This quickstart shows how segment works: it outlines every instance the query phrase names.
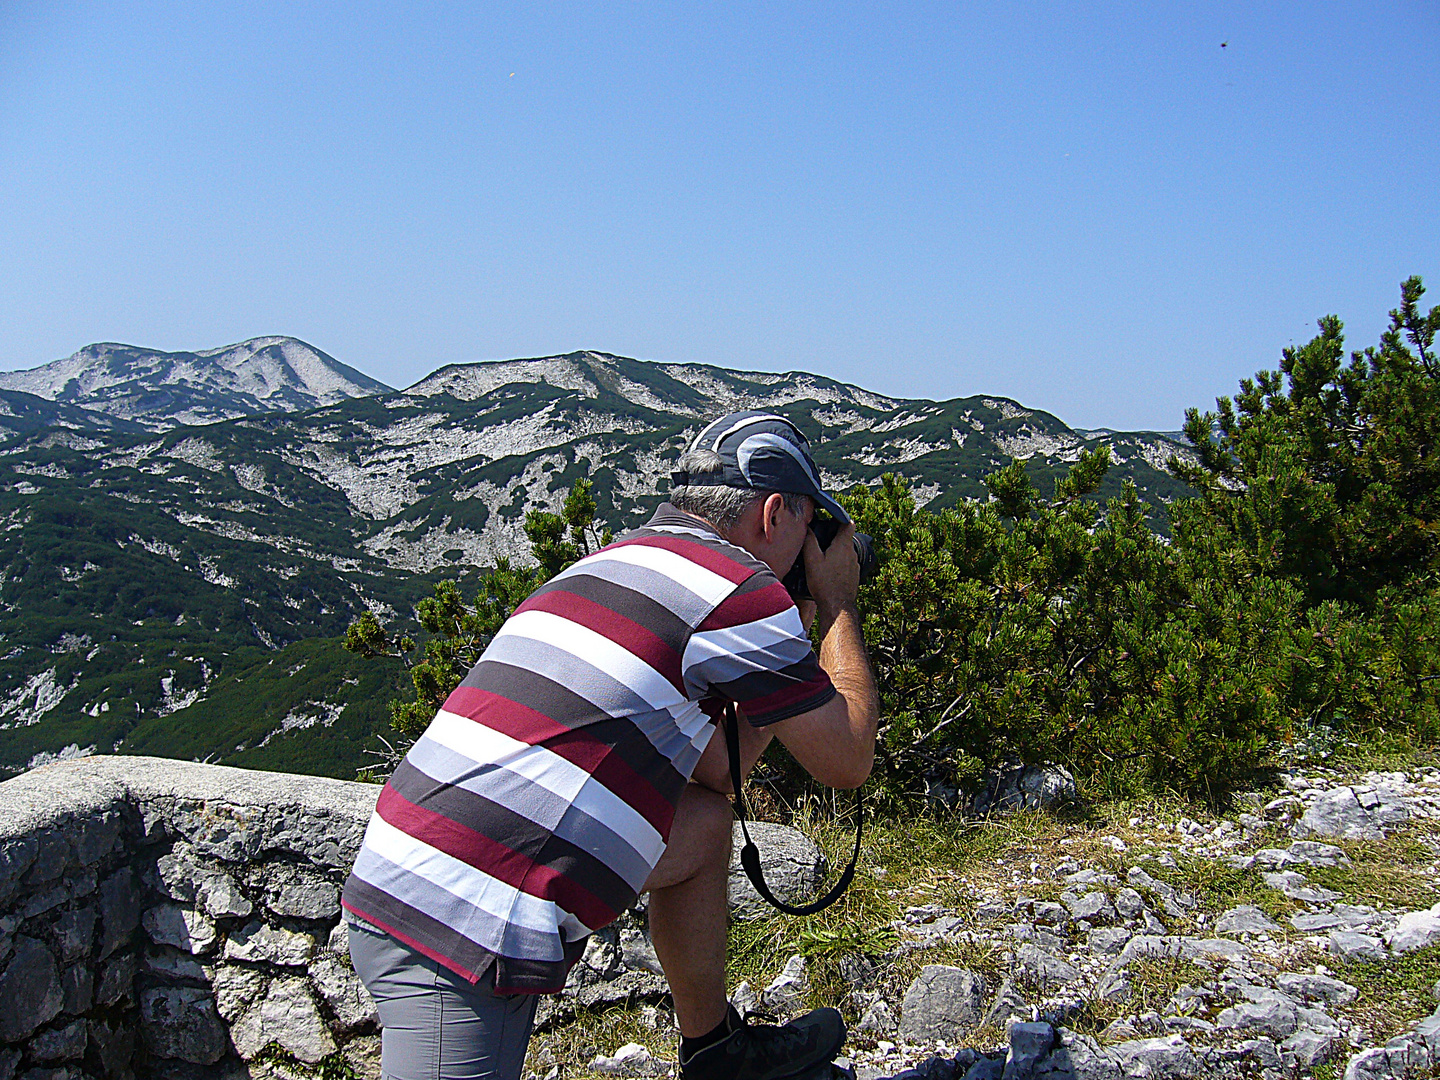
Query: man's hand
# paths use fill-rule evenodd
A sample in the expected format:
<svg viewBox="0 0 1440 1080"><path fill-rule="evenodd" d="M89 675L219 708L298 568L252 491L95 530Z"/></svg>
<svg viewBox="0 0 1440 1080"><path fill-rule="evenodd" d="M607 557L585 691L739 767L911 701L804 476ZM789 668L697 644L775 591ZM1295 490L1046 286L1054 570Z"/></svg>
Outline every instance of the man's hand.
<svg viewBox="0 0 1440 1080"><path fill-rule="evenodd" d="M807 585L816 605L822 636L826 634L840 612L844 610L855 610L860 578L859 560L854 545L855 526L853 522L842 526L827 549L821 549L813 531L807 533L804 543L803 553Z"/></svg>

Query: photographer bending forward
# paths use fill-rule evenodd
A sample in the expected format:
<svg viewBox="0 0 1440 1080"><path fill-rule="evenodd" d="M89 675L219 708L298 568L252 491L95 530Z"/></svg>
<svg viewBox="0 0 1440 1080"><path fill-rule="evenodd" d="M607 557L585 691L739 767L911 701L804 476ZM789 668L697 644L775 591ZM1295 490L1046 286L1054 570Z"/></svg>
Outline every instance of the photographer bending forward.
<svg viewBox="0 0 1440 1080"><path fill-rule="evenodd" d="M855 605L859 571L848 514L823 491L804 436L781 416L741 411L705 427L679 464L672 495L647 524L552 578L517 608L383 789L344 895L354 966L376 1001L383 1030L383 1073L396 1080L520 1077L538 993L558 993L591 932L612 922L648 889L651 939L670 985L681 1034L680 1061L684 1080L777 1080L818 1070L838 1054L846 1034L838 1012L822 1008L783 1026L747 1025L726 1002L724 978L732 817L725 739L712 737L726 701L740 706L742 766L747 773L773 736L819 781L832 787L856 788L871 772L878 704ZM812 597L803 615L779 580L802 554ZM835 541L823 552L808 527L817 505L844 524ZM823 643L817 660L805 628L817 617Z"/></svg>

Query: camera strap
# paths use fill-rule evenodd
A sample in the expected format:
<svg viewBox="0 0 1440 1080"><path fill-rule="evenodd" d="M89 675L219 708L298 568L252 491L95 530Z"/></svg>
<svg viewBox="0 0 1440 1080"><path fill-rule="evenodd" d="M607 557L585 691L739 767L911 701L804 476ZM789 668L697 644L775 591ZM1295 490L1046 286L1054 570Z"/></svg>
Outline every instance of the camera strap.
<svg viewBox="0 0 1440 1080"><path fill-rule="evenodd" d="M741 863L750 881L760 896L780 911L792 915L809 915L825 909L839 899L851 883L856 869L860 849L863 820L861 788L855 788L856 831L854 848L849 862L832 888L821 898L808 904L798 906L787 904L776 897L765 883L758 850L749 834L743 793L738 729L739 723L738 712L734 703L725 703L724 722L735 811L741 825L744 842L740 853Z"/></svg>

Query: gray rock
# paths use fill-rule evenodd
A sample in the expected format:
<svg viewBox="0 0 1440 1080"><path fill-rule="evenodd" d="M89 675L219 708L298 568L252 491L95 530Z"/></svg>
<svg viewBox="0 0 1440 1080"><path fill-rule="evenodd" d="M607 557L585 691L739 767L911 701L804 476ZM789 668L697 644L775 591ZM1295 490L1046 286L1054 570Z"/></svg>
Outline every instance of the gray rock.
<svg viewBox="0 0 1440 1080"><path fill-rule="evenodd" d="M1131 886L1147 889L1163 899L1172 898L1175 890L1168 884L1153 877L1140 866L1131 867L1127 874L1127 880Z"/></svg>
<svg viewBox="0 0 1440 1080"><path fill-rule="evenodd" d="M1386 799L1375 802L1370 809L1363 804L1352 787L1341 787L1324 793L1310 803L1301 818L1291 830L1296 837L1330 836L1354 839L1380 840L1385 836L1385 825L1393 825L1408 818L1408 809L1398 800Z"/></svg>
<svg viewBox="0 0 1440 1080"><path fill-rule="evenodd" d="M1092 950L1099 953L1113 955L1120 953L1133 935L1131 931L1122 927L1097 928L1091 932L1088 941Z"/></svg>
<svg viewBox="0 0 1440 1080"><path fill-rule="evenodd" d="M63 964L88 954L93 944L97 913L93 907L83 907L62 913L55 923L55 941L58 958Z"/></svg>
<svg viewBox="0 0 1440 1080"><path fill-rule="evenodd" d="M1018 941L1030 942L1047 951L1057 951L1065 948L1065 939L1056 934L1027 923L1018 923L1007 928L1010 935Z"/></svg>
<svg viewBox="0 0 1440 1080"><path fill-rule="evenodd" d="M826 861L820 849L795 829L775 823L751 822L749 831L760 853L766 883L776 896L789 903L800 903L813 898L826 872ZM741 918L752 918L768 914L774 911L756 892L739 861L743 838L737 821L732 834L732 846L728 887L728 902L733 916Z"/></svg>
<svg viewBox="0 0 1440 1080"><path fill-rule="evenodd" d="M1102 1000L1114 1002L1121 1002L1129 1000L1133 992L1133 987L1125 973L1119 969L1106 973L1097 983L1095 991L1097 997Z"/></svg>
<svg viewBox="0 0 1440 1080"><path fill-rule="evenodd" d="M1135 1074L1142 1065L1147 1071L1144 1075L1159 1077L1196 1077L1202 1074L1202 1064L1183 1037L1176 1033L1162 1038L1141 1039L1122 1043L1110 1048L1110 1053L1125 1066L1127 1073Z"/></svg>
<svg viewBox="0 0 1440 1080"><path fill-rule="evenodd" d="M974 812L980 814L1019 809L1044 809L1077 799L1078 791L1073 777L1065 767L1052 765L1039 766L1031 765L993 771L986 776L983 789L975 796Z"/></svg>
<svg viewBox="0 0 1440 1080"><path fill-rule="evenodd" d="M1289 1037L1280 1044L1280 1049L1283 1053L1293 1057L1297 1065L1303 1069L1312 1069L1329 1061L1341 1043L1340 1038L1335 1034L1310 1030L1300 1030Z"/></svg>
<svg viewBox="0 0 1440 1080"><path fill-rule="evenodd" d="M876 998L866 1009L854 1029L855 1033L880 1038L888 1038L897 1032L897 1023L892 1011L883 998Z"/></svg>
<svg viewBox="0 0 1440 1080"><path fill-rule="evenodd" d="M778 1012L794 1010L803 1002L809 987L805 958L797 953L789 958L781 972L760 994L760 1000L766 1007Z"/></svg>
<svg viewBox="0 0 1440 1080"><path fill-rule="evenodd" d="M382 1080L381 1061L381 1039L376 1036L357 1036L347 1041L341 1049L345 1062L349 1065L357 1080Z"/></svg>
<svg viewBox="0 0 1440 1080"><path fill-rule="evenodd" d="M1299 1025L1298 1007L1296 1003L1284 995L1272 992L1259 1001L1243 1002L1221 1012L1216 1020L1216 1025L1220 1030L1253 1031L1263 1032L1276 1038L1284 1038L1294 1033Z"/></svg>
<svg viewBox="0 0 1440 1080"><path fill-rule="evenodd" d="M105 1076L116 1078L127 1076L134 1054L134 1031L129 1024L113 1024L105 1020L91 1019L88 1023L89 1046L99 1060Z"/></svg>
<svg viewBox="0 0 1440 1080"><path fill-rule="evenodd" d="M107 1006L121 1001L131 996L136 972L136 959L134 954L129 952L115 955L101 967L95 989L94 1000L96 1005Z"/></svg>
<svg viewBox="0 0 1440 1080"><path fill-rule="evenodd" d="M162 987L144 991L140 997L140 1032L146 1048L157 1057L178 1059L196 1064L209 1065L219 1060L226 1051L226 1032L210 996L206 991L192 987Z"/></svg>
<svg viewBox="0 0 1440 1080"><path fill-rule="evenodd" d="M637 930L627 930L620 933L620 945L623 965L629 970L641 970L663 976L663 971L652 943L645 932Z"/></svg>
<svg viewBox="0 0 1440 1080"><path fill-rule="evenodd" d="M1056 926L1063 926L1069 922L1070 916L1068 909L1064 905L1054 902L1047 901L1035 903L1033 910L1034 922Z"/></svg>
<svg viewBox="0 0 1440 1080"><path fill-rule="evenodd" d="M60 1013L64 1004L64 995L54 958L41 942L31 937L21 935L16 937L12 956L0 980L0 1043L17 1043Z"/></svg>
<svg viewBox="0 0 1440 1080"><path fill-rule="evenodd" d="M1011 978L1005 978L982 1021L984 1025L1003 1029L1006 1022L1015 1017L1028 1016L1030 1011L1025 998Z"/></svg>
<svg viewBox="0 0 1440 1080"><path fill-rule="evenodd" d="M83 1057L88 1041L85 1020L76 1020L64 1026L43 1032L32 1039L28 1047L30 1055L36 1060L47 1063L76 1061Z"/></svg>
<svg viewBox="0 0 1440 1080"><path fill-rule="evenodd" d="M978 1023L982 1015L985 985L982 977L966 969L928 964L906 990L901 1007L900 1037L911 1042L940 1041L955 1043L961 1034Z"/></svg>
<svg viewBox="0 0 1440 1080"><path fill-rule="evenodd" d="M1300 973L1278 975L1277 987L1288 996L1302 1000L1323 1002L1329 1005L1346 1005L1356 1000L1359 990L1354 986L1336 979L1316 974Z"/></svg>
<svg viewBox="0 0 1440 1080"><path fill-rule="evenodd" d="M1005 1057L1001 1056L982 1056L975 1061L966 1072L963 1080L1001 1080L1004 1071Z"/></svg>
<svg viewBox="0 0 1440 1080"><path fill-rule="evenodd" d="M1002 1075L1003 1080L1031 1080L1037 1064L1051 1052L1056 1043L1056 1033L1051 1024L1043 1022L1025 1022L1015 1024L1011 1027L1009 1035L1009 1047Z"/></svg>
<svg viewBox="0 0 1440 1080"><path fill-rule="evenodd" d="M312 920L329 920L339 915L339 890L337 886L320 875L295 865L282 863L261 866L256 875L265 883L267 907L281 916Z"/></svg>
<svg viewBox="0 0 1440 1080"><path fill-rule="evenodd" d="M1306 933L1313 933L1345 927L1346 923L1342 917L1333 911L1322 910L1311 912L1301 912L1293 914L1289 917L1290 923L1297 929Z"/></svg>
<svg viewBox="0 0 1440 1080"><path fill-rule="evenodd" d="M162 977L164 981L199 981L205 979L205 971L201 964L190 956L169 949L156 953L149 953L144 958L144 965L147 970Z"/></svg>
<svg viewBox="0 0 1440 1080"><path fill-rule="evenodd" d="M1041 949L1033 944L1025 943L1018 949L1016 956L1016 970L1026 979L1042 986L1049 984L1075 981L1081 977L1079 970L1069 963Z"/></svg>
<svg viewBox="0 0 1440 1080"><path fill-rule="evenodd" d="M1221 915L1215 925L1215 933L1220 934L1256 934L1278 932L1281 928L1259 908L1251 905L1242 905L1228 910Z"/></svg>
<svg viewBox="0 0 1440 1080"><path fill-rule="evenodd" d="M1139 918L1145 910L1145 905L1142 897L1134 888L1126 887L1119 890L1115 897L1114 904L1118 914L1125 919L1132 919Z"/></svg>
<svg viewBox="0 0 1440 1080"><path fill-rule="evenodd" d="M139 924L141 912L140 889L132 870L128 867L122 867L104 880L99 886L100 898L99 902L102 931L99 953L99 958L104 959L122 945L128 942L130 935Z"/></svg>
<svg viewBox="0 0 1440 1080"><path fill-rule="evenodd" d="M227 964L208 968L206 974L214 994L219 1015L228 1023L233 1023L243 1010L260 997L267 988L268 980L262 971L244 966Z"/></svg>
<svg viewBox="0 0 1440 1080"><path fill-rule="evenodd" d="M158 945L167 945L198 956L212 950L216 940L215 927L204 915L190 908L166 902L146 910L142 917L142 924L151 941Z"/></svg>
<svg viewBox="0 0 1440 1080"><path fill-rule="evenodd" d="M1431 909L1408 912L1401 917L1393 929L1385 934L1385 940L1392 952L1398 955L1414 951L1440 941L1440 903Z"/></svg>
<svg viewBox="0 0 1440 1080"><path fill-rule="evenodd" d="M1297 840L1291 844L1287 850L1290 859L1297 863L1314 867L1337 867L1350 865L1350 860L1341 849L1333 845L1315 841Z"/></svg>
<svg viewBox="0 0 1440 1080"><path fill-rule="evenodd" d="M254 912L254 905L230 876L220 871L205 876L197 885L197 899L205 911L213 918L246 918Z"/></svg>
<svg viewBox="0 0 1440 1080"><path fill-rule="evenodd" d="M1114 922L1118 913L1105 893L1097 890L1086 894L1067 904L1072 917L1078 920L1083 919L1093 924L1104 924Z"/></svg>
<svg viewBox="0 0 1440 1080"><path fill-rule="evenodd" d="M65 969L60 976L64 1002L63 1013L70 1015L78 1015L88 1012L94 1000L94 972L88 963L80 963Z"/></svg>
<svg viewBox="0 0 1440 1080"><path fill-rule="evenodd" d="M284 1049L306 1064L314 1065L336 1050L336 1046L303 978L281 978L274 982L260 1007L261 1022L266 1033Z"/></svg>
<svg viewBox="0 0 1440 1080"><path fill-rule="evenodd" d="M309 935L252 922L229 937L225 949L225 959L272 963L284 966L304 966L315 950L315 939Z"/></svg>
<svg viewBox="0 0 1440 1080"><path fill-rule="evenodd" d="M1236 1048L1240 1057L1253 1059L1263 1069L1279 1070L1284 1067L1275 1042L1271 1038L1262 1037L1241 1041Z"/></svg>

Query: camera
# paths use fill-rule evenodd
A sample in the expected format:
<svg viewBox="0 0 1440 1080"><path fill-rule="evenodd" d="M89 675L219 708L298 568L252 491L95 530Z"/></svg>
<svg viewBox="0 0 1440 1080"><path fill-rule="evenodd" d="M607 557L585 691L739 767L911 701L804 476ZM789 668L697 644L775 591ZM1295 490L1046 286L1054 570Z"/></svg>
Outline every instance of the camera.
<svg viewBox="0 0 1440 1080"><path fill-rule="evenodd" d="M852 538L860 566L860 579L862 583L873 577L878 567L878 562L873 539L869 535L857 532ZM812 599L806 579L803 549L782 582L794 600ZM811 523L810 529L815 535L820 548L826 550L836 537L841 527L839 521L828 515L817 515Z"/></svg>

